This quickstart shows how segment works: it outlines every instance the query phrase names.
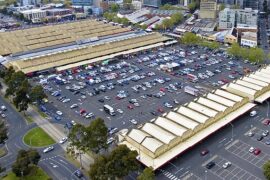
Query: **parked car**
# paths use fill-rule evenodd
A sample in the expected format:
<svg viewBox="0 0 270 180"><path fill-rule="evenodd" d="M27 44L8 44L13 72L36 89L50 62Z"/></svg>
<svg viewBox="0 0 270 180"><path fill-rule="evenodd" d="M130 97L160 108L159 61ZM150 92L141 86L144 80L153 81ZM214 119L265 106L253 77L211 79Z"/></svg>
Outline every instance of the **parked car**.
<svg viewBox="0 0 270 180"><path fill-rule="evenodd" d="M253 155L258 155L262 152L261 151L259 148L256 148L253 153L255 154Z"/></svg>
<svg viewBox="0 0 270 180"><path fill-rule="evenodd" d="M224 163L222 167L225 169L226 169L231 166L231 162L227 161L229 162Z"/></svg>
<svg viewBox="0 0 270 180"><path fill-rule="evenodd" d="M254 110L250 112L250 116L253 117L257 115L257 111Z"/></svg>
<svg viewBox="0 0 270 180"><path fill-rule="evenodd" d="M250 147L249 152L252 153L254 152L255 148L254 147Z"/></svg>
<svg viewBox="0 0 270 180"><path fill-rule="evenodd" d="M206 163L206 168L209 169L210 169L215 166L215 162L212 161L210 162L207 164Z"/></svg>
<svg viewBox="0 0 270 180"><path fill-rule="evenodd" d="M56 114L60 116L64 114L60 111L56 111Z"/></svg>
<svg viewBox="0 0 270 180"><path fill-rule="evenodd" d="M262 134L263 137L265 137L269 135L269 131L268 130L264 130Z"/></svg>
<svg viewBox="0 0 270 180"><path fill-rule="evenodd" d="M248 136L251 137L255 136L254 135L254 132L250 131L249 133L248 131Z"/></svg>
<svg viewBox="0 0 270 180"><path fill-rule="evenodd" d="M261 135L262 136L258 136L257 139L257 141L260 141L265 137Z"/></svg>
<svg viewBox="0 0 270 180"><path fill-rule="evenodd" d="M62 138L59 142L60 144L64 144L67 140L69 138L66 137Z"/></svg>
<svg viewBox="0 0 270 180"><path fill-rule="evenodd" d="M200 153L201 156L204 156L208 154L209 152L209 150L205 149L206 150L202 150Z"/></svg>
<svg viewBox="0 0 270 180"><path fill-rule="evenodd" d="M82 172L80 170L76 170L74 173L76 177L77 176L78 178L82 178L83 176Z"/></svg>

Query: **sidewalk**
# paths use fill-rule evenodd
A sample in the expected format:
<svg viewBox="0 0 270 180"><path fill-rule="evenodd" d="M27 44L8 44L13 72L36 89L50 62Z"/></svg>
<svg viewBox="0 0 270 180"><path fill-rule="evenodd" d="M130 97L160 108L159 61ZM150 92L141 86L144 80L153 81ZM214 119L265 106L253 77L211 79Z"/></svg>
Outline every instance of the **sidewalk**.
<svg viewBox="0 0 270 180"><path fill-rule="evenodd" d="M40 127L48 134L57 142L59 142L62 138L66 136L64 132L61 131L57 128L51 123L46 119L44 118L36 111L34 109L32 106L29 106L26 112L29 116L31 116L35 123ZM90 164L94 163L94 159L87 154L82 154L81 158L82 160L82 165L84 169L89 170ZM7 88L7 86L0 80L3 87L1 90L1 94L3 94L4 95ZM66 151L66 149L67 145L65 144L60 146ZM77 160L80 161L78 156Z"/></svg>

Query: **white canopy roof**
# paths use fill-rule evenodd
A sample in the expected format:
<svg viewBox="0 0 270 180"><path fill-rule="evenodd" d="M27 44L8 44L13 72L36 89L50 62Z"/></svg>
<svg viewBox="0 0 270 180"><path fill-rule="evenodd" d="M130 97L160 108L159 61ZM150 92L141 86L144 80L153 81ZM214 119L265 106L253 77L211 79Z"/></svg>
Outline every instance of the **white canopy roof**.
<svg viewBox="0 0 270 180"><path fill-rule="evenodd" d="M209 117L215 117L218 112L206 107L207 106L204 106L195 102L190 102L188 105L188 107L205 115Z"/></svg>
<svg viewBox="0 0 270 180"><path fill-rule="evenodd" d="M192 119L200 123L204 123L210 118L197 112L189 108L183 106L179 106L181 107L177 110L178 113L183 114L183 115Z"/></svg>
<svg viewBox="0 0 270 180"><path fill-rule="evenodd" d="M162 117L158 117L155 121L154 123L170 132L178 136L182 136L187 130L187 129L183 127L168 119Z"/></svg>
<svg viewBox="0 0 270 180"><path fill-rule="evenodd" d="M249 82L260 86L264 87L268 86L268 83L264 82L263 81L248 77L243 77L242 79L247 82Z"/></svg>
<svg viewBox="0 0 270 180"><path fill-rule="evenodd" d="M187 129L192 129L192 130L196 128L196 125L197 127L199 123L182 115L178 113L171 111L166 115L166 118L168 118L173 121L183 126L184 127L189 128Z"/></svg>
<svg viewBox="0 0 270 180"><path fill-rule="evenodd" d="M206 98L201 97L199 98L198 98L197 102L206 106L220 112L224 112L227 108L227 107L222 105L218 103L213 101Z"/></svg>
<svg viewBox="0 0 270 180"><path fill-rule="evenodd" d="M215 94L209 93L208 93L206 97L211 100L224 105L228 107L230 107L234 106L235 102L222 97Z"/></svg>
<svg viewBox="0 0 270 180"><path fill-rule="evenodd" d="M257 91L259 90L263 90L261 89L264 87L260 86L247 82L248 81L238 80L234 83L236 83L240 85L244 86Z"/></svg>
<svg viewBox="0 0 270 180"><path fill-rule="evenodd" d="M243 98L239 96L223 90L219 89L217 89L214 93L217 95L221 96L230 100L237 102L239 102L243 100Z"/></svg>
<svg viewBox="0 0 270 180"><path fill-rule="evenodd" d="M228 88L228 87L242 92L250 95L255 95L256 91L254 90L241 85L232 83L230 83L225 87Z"/></svg>

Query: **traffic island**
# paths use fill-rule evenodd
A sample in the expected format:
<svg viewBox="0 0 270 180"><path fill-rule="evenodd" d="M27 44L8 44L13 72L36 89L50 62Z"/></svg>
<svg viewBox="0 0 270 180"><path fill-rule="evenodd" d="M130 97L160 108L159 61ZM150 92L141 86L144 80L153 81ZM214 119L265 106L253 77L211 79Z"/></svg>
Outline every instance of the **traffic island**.
<svg viewBox="0 0 270 180"><path fill-rule="evenodd" d="M42 128L40 128L39 126L28 131L25 135L23 139L24 143L29 146L32 147L43 147L48 146L56 143L55 142Z"/></svg>

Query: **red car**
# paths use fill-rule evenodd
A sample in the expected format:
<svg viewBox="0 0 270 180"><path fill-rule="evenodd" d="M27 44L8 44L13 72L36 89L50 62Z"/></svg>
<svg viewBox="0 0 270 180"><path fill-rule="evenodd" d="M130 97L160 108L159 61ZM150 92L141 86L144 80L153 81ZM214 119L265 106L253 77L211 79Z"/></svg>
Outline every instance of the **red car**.
<svg viewBox="0 0 270 180"><path fill-rule="evenodd" d="M229 83L230 82L226 79L224 77L221 81L225 83Z"/></svg>
<svg viewBox="0 0 270 180"><path fill-rule="evenodd" d="M259 148L256 148L253 153L255 154L253 155L258 155L262 152L261 151Z"/></svg>
<svg viewBox="0 0 270 180"><path fill-rule="evenodd" d="M200 154L202 155L200 156L204 156L209 153L209 150L205 149L206 150L202 150Z"/></svg>
<svg viewBox="0 0 270 180"><path fill-rule="evenodd" d="M164 88L160 88L160 91L165 92L167 90Z"/></svg>
<svg viewBox="0 0 270 180"><path fill-rule="evenodd" d="M262 121L263 124L267 126L268 125L270 125L270 119L266 119Z"/></svg>
<svg viewBox="0 0 270 180"><path fill-rule="evenodd" d="M128 105L127 108L130 109L134 109L134 106L132 105Z"/></svg>
<svg viewBox="0 0 270 180"><path fill-rule="evenodd" d="M158 108L157 111L161 113L164 113L164 110L162 108Z"/></svg>

